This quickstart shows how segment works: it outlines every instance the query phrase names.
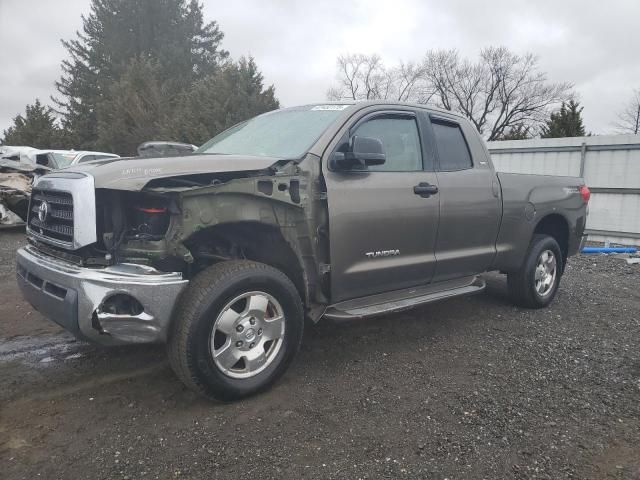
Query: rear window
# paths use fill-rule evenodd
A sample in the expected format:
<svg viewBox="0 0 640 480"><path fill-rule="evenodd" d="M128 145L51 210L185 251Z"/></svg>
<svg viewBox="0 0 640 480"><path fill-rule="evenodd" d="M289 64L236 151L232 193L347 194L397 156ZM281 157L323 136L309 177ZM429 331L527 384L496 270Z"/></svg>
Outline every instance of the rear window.
<svg viewBox="0 0 640 480"><path fill-rule="evenodd" d="M63 168L71 165L78 154L76 153L60 153L54 152L52 154L57 164L58 168Z"/></svg>
<svg viewBox="0 0 640 480"><path fill-rule="evenodd" d="M434 120L432 123L439 160L439 169L442 171L451 171L462 170L472 168L472 159L465 139L459 125L451 123Z"/></svg>

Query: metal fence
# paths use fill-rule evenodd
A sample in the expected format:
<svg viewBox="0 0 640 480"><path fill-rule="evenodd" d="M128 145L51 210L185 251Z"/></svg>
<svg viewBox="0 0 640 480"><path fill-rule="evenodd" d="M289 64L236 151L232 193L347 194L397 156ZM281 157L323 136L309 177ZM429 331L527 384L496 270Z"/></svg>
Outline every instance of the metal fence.
<svg viewBox="0 0 640 480"><path fill-rule="evenodd" d="M576 176L583 176L592 193L587 224L587 231L590 240L617 243L625 245L640 245L640 135L619 135L617 136L602 136L493 142L487 143L494 165L499 172Z"/></svg>

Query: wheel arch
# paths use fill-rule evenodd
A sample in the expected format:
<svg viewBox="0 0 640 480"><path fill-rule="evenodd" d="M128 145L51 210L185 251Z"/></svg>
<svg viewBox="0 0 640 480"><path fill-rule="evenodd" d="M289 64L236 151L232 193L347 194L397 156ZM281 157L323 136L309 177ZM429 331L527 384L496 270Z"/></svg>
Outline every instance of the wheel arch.
<svg viewBox="0 0 640 480"><path fill-rule="evenodd" d="M563 257L563 271L567 261L569 246L569 240L570 232L568 220L561 214L557 213L551 213L541 218L536 224L532 233L532 235L541 234L548 235L555 239L559 246Z"/></svg>
<svg viewBox="0 0 640 480"><path fill-rule="evenodd" d="M286 238L282 230L278 225L252 220L221 223L198 230L185 240L184 244L190 251L197 267L207 266L220 261L235 259L247 259L269 265L281 271L293 282L304 304L309 305L309 283L305 271L301 252L296 242Z"/></svg>

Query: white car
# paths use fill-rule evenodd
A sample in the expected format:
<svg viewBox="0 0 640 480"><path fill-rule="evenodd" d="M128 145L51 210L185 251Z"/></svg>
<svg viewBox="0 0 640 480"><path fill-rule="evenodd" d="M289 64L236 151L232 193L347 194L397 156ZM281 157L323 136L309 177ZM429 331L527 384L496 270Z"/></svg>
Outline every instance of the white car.
<svg viewBox="0 0 640 480"><path fill-rule="evenodd" d="M39 165L55 169L62 169L80 163L111 158L120 158L119 155L103 152L86 151L64 150L43 150L27 147L0 146L0 158L35 165Z"/></svg>
<svg viewBox="0 0 640 480"><path fill-rule="evenodd" d="M103 152L85 151L63 150L52 150L45 152L48 154L49 158L53 160L53 165L49 165L53 168L59 169L64 168L81 163L97 160L100 160L112 158L120 158L119 155Z"/></svg>

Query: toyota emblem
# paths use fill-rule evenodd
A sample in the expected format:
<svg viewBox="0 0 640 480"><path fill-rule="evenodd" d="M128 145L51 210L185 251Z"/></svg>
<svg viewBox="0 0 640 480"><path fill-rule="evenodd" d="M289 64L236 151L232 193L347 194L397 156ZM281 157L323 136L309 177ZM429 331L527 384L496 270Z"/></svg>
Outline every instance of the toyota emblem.
<svg viewBox="0 0 640 480"><path fill-rule="evenodd" d="M43 201L38 208L38 217L39 221L44 223L47 219L49 214L49 204L45 201Z"/></svg>

